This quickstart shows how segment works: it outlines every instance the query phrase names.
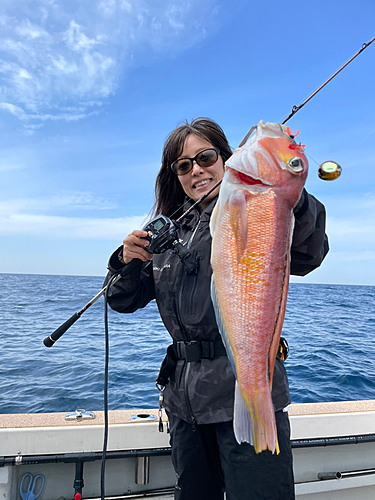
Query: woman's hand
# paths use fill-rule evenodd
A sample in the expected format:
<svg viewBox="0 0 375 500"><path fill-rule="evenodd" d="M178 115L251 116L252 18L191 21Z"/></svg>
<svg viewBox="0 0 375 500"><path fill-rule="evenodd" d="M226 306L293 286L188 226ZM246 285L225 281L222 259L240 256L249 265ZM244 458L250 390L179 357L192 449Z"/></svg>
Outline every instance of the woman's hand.
<svg viewBox="0 0 375 500"><path fill-rule="evenodd" d="M123 263L127 264L136 257L144 262L151 260L152 256L146 249L149 245L149 240L145 239L148 234L146 231L139 230L135 230L123 240Z"/></svg>

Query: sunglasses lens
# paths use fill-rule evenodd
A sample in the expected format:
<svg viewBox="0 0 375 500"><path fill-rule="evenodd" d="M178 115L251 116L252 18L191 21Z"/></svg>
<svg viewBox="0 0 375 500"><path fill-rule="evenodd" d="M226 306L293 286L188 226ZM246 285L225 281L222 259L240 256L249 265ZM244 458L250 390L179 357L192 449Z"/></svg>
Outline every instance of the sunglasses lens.
<svg viewBox="0 0 375 500"><path fill-rule="evenodd" d="M192 161L187 158L183 158L185 159L178 160L172 164L172 168L174 172L178 175L183 175L191 170L192 166Z"/></svg>
<svg viewBox="0 0 375 500"><path fill-rule="evenodd" d="M218 157L218 153L213 149L209 149L202 152L198 155L197 156L196 160L199 166L203 167L207 167L212 165L217 161Z"/></svg>

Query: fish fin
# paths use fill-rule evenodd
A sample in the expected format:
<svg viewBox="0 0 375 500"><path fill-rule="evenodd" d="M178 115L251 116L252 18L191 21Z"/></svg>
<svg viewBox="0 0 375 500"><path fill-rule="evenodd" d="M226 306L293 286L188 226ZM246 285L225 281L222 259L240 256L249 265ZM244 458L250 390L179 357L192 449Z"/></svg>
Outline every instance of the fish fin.
<svg viewBox="0 0 375 500"><path fill-rule="evenodd" d="M247 403L237 382L236 381L234 409L234 431L236 439L239 443L244 442L248 442L253 445L256 453L260 452L267 449L274 453L278 454L280 450L278 445L277 432L274 409L270 391L267 385L260 389Z"/></svg>
<svg viewBox="0 0 375 500"><path fill-rule="evenodd" d="M214 278L212 275L211 282L211 297L213 305L217 323L219 331L227 353L228 358L230 362L234 373L237 378L236 371L234 353L226 332L222 316L220 311Z"/></svg>
<svg viewBox="0 0 375 500"><path fill-rule="evenodd" d="M247 442L254 446L253 430L253 426L252 421L247 404L242 394L241 390L237 381L236 380L235 386L234 407L234 411L233 426L235 437L238 443Z"/></svg>
<svg viewBox="0 0 375 500"><path fill-rule="evenodd" d="M277 431L275 417L275 412L271 396L271 392L268 390L268 386L264 386L263 390L256 394L254 402L254 411L255 415L254 424L254 446L256 453L258 453L264 450L268 449L273 453L279 454L279 448L277 436Z"/></svg>
<svg viewBox="0 0 375 500"><path fill-rule="evenodd" d="M231 195L228 201L228 210L230 214L230 223L236 242L237 253L241 258L247 246L248 232L248 223L247 200L249 193L242 190L238 190L232 195Z"/></svg>
<svg viewBox="0 0 375 500"><path fill-rule="evenodd" d="M218 219L219 206L219 202L217 202L212 212L210 220L210 224L209 224L211 236L212 238L214 235L215 228L217 217Z"/></svg>
<svg viewBox="0 0 375 500"><path fill-rule="evenodd" d="M275 329L270 348L269 353L269 364L270 384L270 388L272 391L273 372L276 358L279 348L280 337L282 332L282 328L285 314L287 299L289 285L290 267L290 250L292 238L294 227L294 217L292 213L292 216L289 234L287 256L285 270L284 281L281 300L279 310L278 317L276 322Z"/></svg>

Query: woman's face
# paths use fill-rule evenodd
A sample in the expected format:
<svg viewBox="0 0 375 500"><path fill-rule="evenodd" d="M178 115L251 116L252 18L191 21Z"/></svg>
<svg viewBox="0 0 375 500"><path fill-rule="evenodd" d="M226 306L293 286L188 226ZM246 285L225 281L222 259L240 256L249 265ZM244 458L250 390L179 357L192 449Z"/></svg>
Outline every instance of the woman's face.
<svg viewBox="0 0 375 500"><path fill-rule="evenodd" d="M186 195L194 201L196 201L206 193L218 182L223 178L224 172L224 165L222 157L219 155L217 161L212 166L206 167L200 167L194 160L192 170L185 175L177 176ZM194 134L189 134L185 141L182 153L177 159L184 158L192 158L202 151L214 147L210 142ZM201 213L208 204L219 192L219 186L197 207Z"/></svg>

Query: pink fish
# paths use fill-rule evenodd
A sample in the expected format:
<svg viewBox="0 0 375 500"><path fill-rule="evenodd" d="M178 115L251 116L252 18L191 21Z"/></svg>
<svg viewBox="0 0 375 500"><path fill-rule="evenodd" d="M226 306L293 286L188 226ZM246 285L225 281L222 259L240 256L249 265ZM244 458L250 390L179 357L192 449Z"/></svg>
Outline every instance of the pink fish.
<svg viewBox="0 0 375 500"><path fill-rule="evenodd" d="M293 209L299 200L308 172L308 163L301 145L297 145L285 126L260 121L254 133L242 147L238 148L226 163L226 169L219 196L211 221L212 246L211 261L213 270L212 283L212 297L220 331L236 377L234 416L234 430L237 441L253 443L256 453L267 449L279 453L274 411L271 395L273 373L285 312L289 280L290 250L294 224Z"/></svg>

